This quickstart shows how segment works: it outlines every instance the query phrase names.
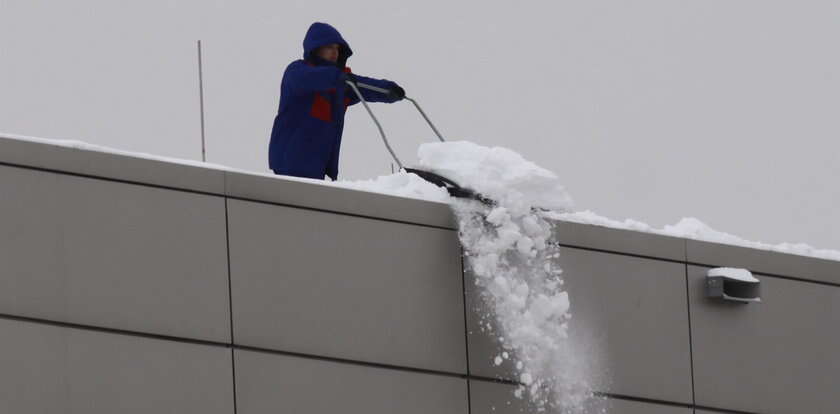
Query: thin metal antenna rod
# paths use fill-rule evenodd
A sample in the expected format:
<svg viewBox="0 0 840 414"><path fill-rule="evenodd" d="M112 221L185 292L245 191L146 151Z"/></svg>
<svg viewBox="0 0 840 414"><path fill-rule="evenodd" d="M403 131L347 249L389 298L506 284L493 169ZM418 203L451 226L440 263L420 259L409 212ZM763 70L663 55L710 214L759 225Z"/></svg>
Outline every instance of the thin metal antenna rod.
<svg viewBox="0 0 840 414"><path fill-rule="evenodd" d="M401 170L404 168L403 165L391 147L387 139L383 129L380 123L372 111L354 82L347 80L346 83L352 88L371 117L376 125L379 131L383 141L386 147L397 164Z"/></svg>
<svg viewBox="0 0 840 414"><path fill-rule="evenodd" d="M202 155L202 161L206 162L205 128L204 109L203 79L202 60L202 55L201 40L197 40L198 60L199 89L200 99L200 111L201 133Z"/></svg>

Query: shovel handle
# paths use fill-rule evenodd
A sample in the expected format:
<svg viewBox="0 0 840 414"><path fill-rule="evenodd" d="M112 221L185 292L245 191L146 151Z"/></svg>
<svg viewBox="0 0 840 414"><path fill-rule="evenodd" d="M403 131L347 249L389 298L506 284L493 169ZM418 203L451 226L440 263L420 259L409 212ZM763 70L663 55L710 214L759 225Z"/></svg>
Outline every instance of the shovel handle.
<svg viewBox="0 0 840 414"><path fill-rule="evenodd" d="M351 87L358 97L365 108L376 125L379 131L381 137L387 149L400 168L400 169L404 169L403 165L391 147L389 142L382 127L380 123L368 105L363 96L354 82L347 80L346 83ZM364 84L359 84L360 86Z"/></svg>
<svg viewBox="0 0 840 414"><path fill-rule="evenodd" d="M359 82L355 82L358 87L366 89L375 91L386 95L390 94L390 90L367 84Z"/></svg>
<svg viewBox="0 0 840 414"><path fill-rule="evenodd" d="M441 142L445 142L444 138L417 102L413 99L407 96L403 97L412 103L420 113L425 120L429 125L436 135ZM367 84L359 82L355 83L358 87L374 91L388 95L391 93L390 90Z"/></svg>
<svg viewBox="0 0 840 414"><path fill-rule="evenodd" d="M441 142L445 142L445 140L435 126L428 117L416 101L406 95L405 99L411 102L417 109L429 125L436 135Z"/></svg>

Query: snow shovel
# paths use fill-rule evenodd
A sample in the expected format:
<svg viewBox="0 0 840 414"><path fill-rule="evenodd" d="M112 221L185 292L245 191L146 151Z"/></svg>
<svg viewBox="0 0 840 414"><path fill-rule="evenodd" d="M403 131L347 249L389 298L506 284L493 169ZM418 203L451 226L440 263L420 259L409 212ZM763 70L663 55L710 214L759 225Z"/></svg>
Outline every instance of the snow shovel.
<svg viewBox="0 0 840 414"><path fill-rule="evenodd" d="M391 147L384 131L380 123L365 100L359 89L363 88L385 94L390 94L389 90L360 82L356 83L347 79L346 83L351 87L362 103L377 127L384 143L390 154L401 170L414 174L427 181L439 187L445 188L451 196L458 198L470 199L478 201L486 205L491 206L495 204L493 201L485 197L470 189L462 187L453 181L447 178L432 172L418 169L404 167L402 163ZM426 114L415 100L407 96L403 98L413 104L434 132L441 142L445 142L445 140Z"/></svg>

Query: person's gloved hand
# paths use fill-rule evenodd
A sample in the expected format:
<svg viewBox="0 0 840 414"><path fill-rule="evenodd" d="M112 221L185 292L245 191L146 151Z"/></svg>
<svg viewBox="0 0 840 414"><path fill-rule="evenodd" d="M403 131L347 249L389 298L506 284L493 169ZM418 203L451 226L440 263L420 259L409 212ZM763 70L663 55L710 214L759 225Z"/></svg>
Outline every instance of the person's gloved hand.
<svg viewBox="0 0 840 414"><path fill-rule="evenodd" d="M405 93L404 89L395 83L394 84L389 90L389 97L396 101L401 100L405 97Z"/></svg>
<svg viewBox="0 0 840 414"><path fill-rule="evenodd" d="M357 83L357 79L355 75L353 73L349 72L342 72L339 76L339 78L342 83L346 83L347 79L348 80L354 83Z"/></svg>

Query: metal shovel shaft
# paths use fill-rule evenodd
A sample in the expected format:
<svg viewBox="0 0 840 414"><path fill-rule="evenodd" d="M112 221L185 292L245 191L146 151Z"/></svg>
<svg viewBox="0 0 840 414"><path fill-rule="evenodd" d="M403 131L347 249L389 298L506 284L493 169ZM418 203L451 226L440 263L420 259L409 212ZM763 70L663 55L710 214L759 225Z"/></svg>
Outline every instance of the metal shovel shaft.
<svg viewBox="0 0 840 414"><path fill-rule="evenodd" d="M400 169L404 169L403 165L391 147L388 141L384 131L380 123L372 111L364 98L355 83L349 80L345 81L354 91L357 95L376 125L379 131L383 141L386 147L390 153L392 157L396 162Z"/></svg>
<svg viewBox="0 0 840 414"><path fill-rule="evenodd" d="M412 103L420 113L425 120L429 125L441 142L445 142L444 138L420 106L415 100L407 96L403 97ZM377 87L372 85L362 83L358 83L359 87L375 91L386 95L390 93L390 91L386 89Z"/></svg>
<svg viewBox="0 0 840 414"><path fill-rule="evenodd" d="M417 102L413 99L405 95L404 99L409 100L417 109L429 125L441 142L445 142L445 141L441 134L422 109Z"/></svg>
<svg viewBox="0 0 840 414"><path fill-rule="evenodd" d="M387 95L391 92L386 89L371 85L362 83L356 83L347 79L346 83L352 88L371 117L376 125L383 141L385 145L392 157L396 162L400 169L404 169L403 165L391 147L383 128L359 90L360 87L378 92ZM404 98L412 103L417 109L429 125L441 142L445 142L445 140L420 106L414 99L405 96Z"/></svg>

